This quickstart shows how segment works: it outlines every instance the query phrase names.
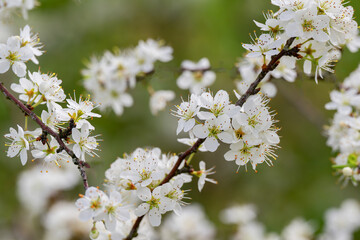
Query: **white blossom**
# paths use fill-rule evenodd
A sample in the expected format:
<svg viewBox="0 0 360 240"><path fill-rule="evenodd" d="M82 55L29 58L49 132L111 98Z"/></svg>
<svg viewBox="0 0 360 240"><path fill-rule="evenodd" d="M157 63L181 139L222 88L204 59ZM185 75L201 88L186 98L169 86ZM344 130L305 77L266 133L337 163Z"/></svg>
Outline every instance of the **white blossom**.
<svg viewBox="0 0 360 240"><path fill-rule="evenodd" d="M145 41L139 41L139 44L135 48L122 51L118 51L113 53L106 51L100 58L96 57L92 57L87 65L87 69L82 70L82 74L84 78L84 85L87 90L90 91L95 102L99 104L99 109L103 111L108 108L112 108L116 115L122 115L125 107L131 107L134 101L132 96L128 92L129 89L135 87L137 82L137 78L143 78L154 71L154 65L156 61L167 62L172 60L172 48L164 45L162 41L156 41L152 39L149 39ZM153 103L150 103L152 107L154 114L156 111Z"/></svg>
<svg viewBox="0 0 360 240"><path fill-rule="evenodd" d="M47 208L51 198L59 192L62 191L71 189L79 183L80 179L77 168L71 163L66 163L60 168L54 165L47 165L46 169L44 166L38 165L32 168L25 170L19 174L17 182L17 196L23 208L32 216L38 215L47 211Z"/></svg>
<svg viewBox="0 0 360 240"><path fill-rule="evenodd" d="M174 100L175 96L175 94L173 91L167 90L160 90L162 91L157 91L151 96L150 101L150 109L152 114L155 115L160 111L166 108L167 102Z"/></svg>
<svg viewBox="0 0 360 240"><path fill-rule="evenodd" d="M197 176L199 177L198 184L198 189L200 193L204 186L206 181L216 184L217 184L217 181L213 180L214 179L207 178L207 176L216 173L212 171L214 168L214 167L210 169L206 170L206 164L204 161L200 161L199 166L200 170L196 171L195 170L192 174Z"/></svg>
<svg viewBox="0 0 360 240"><path fill-rule="evenodd" d="M199 94L205 91L207 87L211 86L214 82L216 78L216 74L210 70L210 61L206 58L202 58L197 63L187 60L182 62L181 66L183 70L182 74L178 77L177 82L178 87L182 89L189 89L190 93Z"/></svg>
<svg viewBox="0 0 360 240"><path fill-rule="evenodd" d="M158 186L160 187L156 187L152 192L149 188L141 188L137 190L137 196L144 202L142 203L136 208L135 213L138 216L142 216L148 213L150 224L153 226L159 226L161 222L161 215L165 213L168 209L170 206L170 200L167 199L162 192L162 186Z"/></svg>
<svg viewBox="0 0 360 240"><path fill-rule="evenodd" d="M19 155L21 160L22 165L25 165L28 159L27 152L30 148L30 145L24 134L24 130L18 124L18 130L17 132L14 128L10 128L10 133L4 136L12 142L7 145L9 147L7 151L7 156L11 158L12 158Z"/></svg>
<svg viewBox="0 0 360 240"><path fill-rule="evenodd" d="M299 218L292 220L289 225L285 227L282 233L283 239L286 240L309 240L313 239L315 231L314 227L308 222L300 218Z"/></svg>
<svg viewBox="0 0 360 240"><path fill-rule="evenodd" d="M62 159L69 160L69 159L68 155L64 154L64 155L57 152L58 148L59 148L59 144L55 138L51 138L51 141L49 141L44 144L38 141L37 140L34 144L34 150L31 151L32 155L35 159L44 159L45 162L50 162L52 161L57 162L57 161Z"/></svg>
<svg viewBox="0 0 360 240"><path fill-rule="evenodd" d="M204 142L204 146L208 151L212 152L216 151L216 150L220 144L219 144L217 139L219 139L223 142L226 143L230 143L234 140L233 139L231 134L226 131L231 129L229 116L225 115L222 115L217 118L214 118L206 120L204 124L199 124L194 127L193 132L196 137L201 138L207 138Z"/></svg>
<svg viewBox="0 0 360 240"><path fill-rule="evenodd" d="M83 222L78 219L78 213L77 209L72 202L58 201L48 210L43 218L42 223L45 229L44 240L68 240L73 237L84 236L88 236L92 225L91 221Z"/></svg>
<svg viewBox="0 0 360 240"><path fill-rule="evenodd" d="M14 36L7 39L7 44L0 43L0 73L4 73L8 71L11 66L13 71L18 77L24 77L26 73L26 65L25 63L33 57L33 54L29 48L25 46L21 46L21 40L19 36Z"/></svg>
<svg viewBox="0 0 360 240"><path fill-rule="evenodd" d="M165 220L160 230L161 239L171 239L186 240L190 239L207 240L215 239L215 229L214 225L207 219L203 209L199 204L194 203L189 206L184 207L181 215L172 214L167 218Z"/></svg>
<svg viewBox="0 0 360 240"><path fill-rule="evenodd" d="M72 130L72 137L75 143L73 147L74 154L79 158L83 160L85 160L85 153L93 157L97 153L94 153L98 145L97 141L95 137L89 137L90 132L89 129L89 125L87 124L83 124L80 131L78 129L74 128Z"/></svg>
<svg viewBox="0 0 360 240"><path fill-rule="evenodd" d="M177 110L178 111L173 111L173 115L179 118L178 125L176 132L178 135L181 131L188 132L195 126L195 117L198 113L200 108L198 95L192 94L188 101L188 102L183 101L181 104L176 106Z"/></svg>
<svg viewBox="0 0 360 240"><path fill-rule="evenodd" d="M312 38L317 41L321 42L325 42L329 40L329 36L327 33L327 29L329 28L329 24L330 20L328 16L324 15L317 15L318 10L316 4L311 4L309 8L307 8L300 10L295 13L294 20L293 22L288 24L285 28L286 34L290 37L300 37L304 39L310 39Z"/></svg>
<svg viewBox="0 0 360 240"><path fill-rule="evenodd" d="M106 202L107 204L107 198L106 194L102 191L94 187L89 187L81 198L77 200L75 204L76 206L79 210L80 211L79 216L80 220L85 221L87 221L104 213L105 207Z"/></svg>
<svg viewBox="0 0 360 240"><path fill-rule="evenodd" d="M270 34L263 34L258 37L256 35L254 40L253 38L253 44L242 44L242 45L245 49L249 51L249 52L246 56L251 58L254 57L259 57L263 55L266 56L270 56L275 55L280 52L276 48L279 47L279 43L276 38L275 40Z"/></svg>

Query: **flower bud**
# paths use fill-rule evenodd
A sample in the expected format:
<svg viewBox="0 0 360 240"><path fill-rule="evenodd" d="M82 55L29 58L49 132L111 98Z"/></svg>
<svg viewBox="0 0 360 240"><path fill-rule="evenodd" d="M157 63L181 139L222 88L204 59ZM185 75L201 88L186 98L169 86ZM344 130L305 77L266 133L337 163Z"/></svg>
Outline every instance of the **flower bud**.
<svg viewBox="0 0 360 240"><path fill-rule="evenodd" d="M353 171L350 167L346 167L342 169L342 172L344 176L349 177L353 175Z"/></svg>
<svg viewBox="0 0 360 240"><path fill-rule="evenodd" d="M99 232L95 226L95 224L93 228L92 228L90 233L89 236L91 239L97 239L99 236Z"/></svg>

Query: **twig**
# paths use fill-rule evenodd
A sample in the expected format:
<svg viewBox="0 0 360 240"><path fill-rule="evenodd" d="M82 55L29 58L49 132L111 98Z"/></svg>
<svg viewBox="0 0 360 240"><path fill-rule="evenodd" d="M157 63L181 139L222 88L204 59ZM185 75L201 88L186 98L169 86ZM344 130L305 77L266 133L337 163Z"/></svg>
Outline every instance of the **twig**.
<svg viewBox="0 0 360 240"><path fill-rule="evenodd" d="M198 139L193 146L189 148L189 149L180 155L177 161L174 166L170 172L163 180L160 184L161 185L165 184L166 183L171 180L171 178L175 176L176 172L184 159L191 154L197 151L197 150L200 146L205 140L206 139Z"/></svg>
<svg viewBox="0 0 360 240"><path fill-rule="evenodd" d="M44 124L37 116L34 112L33 112L19 100L9 92L3 84L4 83L0 83L0 90L5 96L8 99L17 105L20 109L40 126L43 131L43 133L45 132L49 134L55 138L59 144L60 148L61 149L66 151L72 158L74 164L77 165L80 172L85 190L88 188L88 182L86 173L84 169L85 166L87 166L84 162L78 159L72 150L68 148L62 140L59 134L54 131L49 127Z"/></svg>
<svg viewBox="0 0 360 240"><path fill-rule="evenodd" d="M300 50L300 46L296 46L290 49L291 44L295 41L295 37L288 39L282 51L278 54L272 57L271 61L268 65L264 65L262 70L255 81L251 84L249 88L243 96L237 101L235 105L242 106L251 95L258 93L260 89L257 88L258 84L264 79L267 73L274 70L278 65L281 57L286 56L293 56L298 58L302 57L298 53ZM160 184L161 185L166 183L170 181L172 177L174 177L177 171L183 160L191 154L197 151L200 146L206 139L198 139L193 146L183 153L179 155L179 158L170 172L164 179ZM139 227L140 223L144 216L140 216L142 217L138 217L131 230L129 234L124 240L130 240L137 235L137 230Z"/></svg>
<svg viewBox="0 0 360 240"><path fill-rule="evenodd" d="M280 59L284 56L293 56L298 58L302 58L301 57L298 53L300 50L300 46L296 46L290 49L291 44L295 41L295 37L291 37L293 38L288 39L284 47L281 52L271 58L271 60L268 64L263 66L261 71L256 79L250 86L246 92L241 97L236 103L235 105L240 106L242 106L250 96L258 93L260 89L258 88L257 87L262 80L264 79L267 74L268 73L272 71L278 66Z"/></svg>
<svg viewBox="0 0 360 240"><path fill-rule="evenodd" d="M142 216L137 218L130 232L126 238L123 240L131 240L132 238L137 236L137 231L142 220L145 215Z"/></svg>

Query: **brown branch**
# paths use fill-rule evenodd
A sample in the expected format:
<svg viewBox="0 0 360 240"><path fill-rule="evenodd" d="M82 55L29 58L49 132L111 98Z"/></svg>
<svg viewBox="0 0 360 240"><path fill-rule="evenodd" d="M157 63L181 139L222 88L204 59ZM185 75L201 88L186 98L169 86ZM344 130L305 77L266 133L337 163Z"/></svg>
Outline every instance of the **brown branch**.
<svg viewBox="0 0 360 240"><path fill-rule="evenodd" d="M300 45L290 49L291 44L294 42L295 38L293 37L288 40L285 45L282 51L278 54L272 57L272 58L268 65L265 65L255 81L251 84L249 88L243 96L237 101L235 105L242 106L250 96L255 94L259 92L260 88L257 88L258 84L264 79L268 72L273 71L278 65L281 57L286 56L293 56L298 58L302 58L298 53L300 49ZM177 171L183 160L187 157L192 153L196 152L200 146L206 139L198 139L193 146L183 153L179 155L179 158L170 172L163 180L159 185L165 184L171 180L175 176ZM129 234L124 240L130 240L136 236L140 223L145 215L138 217L131 230Z"/></svg>
<svg viewBox="0 0 360 240"><path fill-rule="evenodd" d="M132 238L137 236L137 231L142 220L145 215L142 216L137 218L130 232L126 238L123 240L131 240Z"/></svg>
<svg viewBox="0 0 360 240"><path fill-rule="evenodd" d="M175 176L176 172L181 164L183 160L191 154L197 151L197 150L200 146L205 140L206 139L198 139L193 146L188 149L188 150L181 154L180 155L177 161L174 166L170 172L163 180L160 184L161 185L162 185L168 182Z"/></svg>
<svg viewBox="0 0 360 240"><path fill-rule="evenodd" d="M159 185L159 186L164 184L168 182L176 175L177 171L183 160L191 154L197 151L197 150L200 146L205 140L206 139L198 139L193 146L192 146L184 152L181 154L179 156L177 161L170 172L163 180ZM131 230L127 237L126 236L125 240L130 240L135 237L136 237L138 228L140 224L140 223L145 215L138 217Z"/></svg>
<svg viewBox="0 0 360 240"><path fill-rule="evenodd" d="M88 166L84 162L78 159L72 150L67 147L61 138L61 136L43 123L37 116L34 112L33 112L19 100L7 90L3 84L4 83L0 83L0 90L5 96L8 99L17 105L25 114L29 116L40 126L43 131L43 133L45 132L49 134L55 138L59 144L60 148L58 149L65 150L68 154L68 155L72 157L73 163L78 166L85 190L88 188L88 182L86 173L84 169L85 166Z"/></svg>
<svg viewBox="0 0 360 240"><path fill-rule="evenodd" d="M300 50L300 46L298 45L290 49L290 47L294 41L296 37L291 37L293 38L288 39L283 49L276 55L272 56L271 60L268 64L263 66L262 70L259 74L256 79L250 86L246 92L241 97L236 103L235 105L240 106L242 106L251 95L257 94L260 90L261 89L257 88L259 84L265 77L268 73L272 71L278 66L280 59L284 56L293 56L298 58L302 58L301 57L298 53Z"/></svg>

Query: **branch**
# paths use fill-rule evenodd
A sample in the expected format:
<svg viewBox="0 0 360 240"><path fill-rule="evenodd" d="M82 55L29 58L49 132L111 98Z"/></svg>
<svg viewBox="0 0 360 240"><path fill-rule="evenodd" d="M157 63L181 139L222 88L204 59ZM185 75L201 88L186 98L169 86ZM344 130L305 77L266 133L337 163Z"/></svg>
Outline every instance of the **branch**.
<svg viewBox="0 0 360 240"><path fill-rule="evenodd" d="M260 88L257 88L258 84L264 79L268 72L273 71L278 65L281 57L286 56L293 56L301 59L301 56L297 54L300 50L300 46L298 45L293 48L289 49L291 45L294 41L295 37L288 39L282 51L278 54L272 57L272 58L268 65L264 65L262 70L255 81L251 84L249 88L243 96L237 101L235 105L242 106L250 96L255 94L259 92ZM191 154L197 151L200 146L206 139L198 139L193 146L183 153L179 155L179 158L170 172L163 180L159 185L162 185L168 182L175 176L177 171L183 160ZM145 215L137 218L129 234L124 240L130 240L137 236L137 231L139 227L140 223Z"/></svg>
<svg viewBox="0 0 360 240"><path fill-rule="evenodd" d="M145 215L142 216L137 218L130 232L126 238L123 240L131 240L132 238L137 236L137 231L142 220Z"/></svg>
<svg viewBox="0 0 360 240"><path fill-rule="evenodd" d="M271 60L268 64L263 66L262 70L259 74L255 81L253 82L245 93L236 103L235 105L240 106L242 106L251 95L257 94L260 90L261 89L257 88L260 82L264 79L267 74L275 69L279 65L280 61L280 59L284 56L293 56L298 58L302 58L301 57L298 53L300 50L300 46L298 45L290 49L291 44L295 41L295 37L291 37L293 38L288 39L284 47L281 52L276 55L272 56Z"/></svg>
<svg viewBox="0 0 360 240"><path fill-rule="evenodd" d="M176 172L181 164L183 160L191 154L197 151L197 150L200 146L205 140L206 139L198 139L192 147L191 147L186 151L180 155L177 161L174 166L170 172L163 180L160 184L161 185L162 185L170 181L176 174Z"/></svg>
<svg viewBox="0 0 360 240"><path fill-rule="evenodd" d="M58 149L64 150L71 156L74 164L77 165L80 172L85 190L88 188L88 182L86 173L84 169L86 165L83 161L79 160L71 149L68 148L62 140L60 135L44 124L37 116L34 112L33 112L19 100L8 91L3 84L4 83L0 83L0 90L5 96L8 99L17 105L25 114L29 116L40 126L43 131L49 134L55 138L59 144L60 148Z"/></svg>
<svg viewBox="0 0 360 240"><path fill-rule="evenodd" d="M198 139L193 146L192 146L184 152L181 154L179 156L177 161L170 172L163 180L159 185L159 186L164 184L168 182L175 176L177 171L183 160L191 154L197 151L197 150L200 146L205 140L206 139ZM126 238L124 239L126 240L130 240L135 237L136 237L137 233L137 231L142 220L145 215L142 216L137 218L130 232Z"/></svg>

